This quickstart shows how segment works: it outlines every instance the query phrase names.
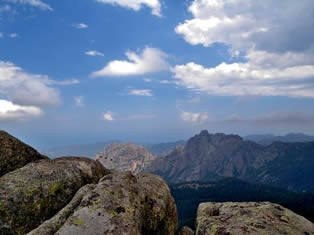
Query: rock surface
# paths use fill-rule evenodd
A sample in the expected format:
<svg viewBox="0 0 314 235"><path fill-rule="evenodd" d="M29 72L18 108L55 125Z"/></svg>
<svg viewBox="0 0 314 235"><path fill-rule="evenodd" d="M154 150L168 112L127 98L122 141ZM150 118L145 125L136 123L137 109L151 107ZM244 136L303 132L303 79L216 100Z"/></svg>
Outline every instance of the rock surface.
<svg viewBox="0 0 314 235"><path fill-rule="evenodd" d="M30 233L28 235L47 235L54 234L63 235L73 234L96 235L100 234L121 235L171 235L175 234L177 226L177 214L175 204L167 185L160 177L147 174L138 174L136 177L129 172L115 172L102 178L99 184L87 185L80 189L71 202L61 211L55 216Z"/></svg>
<svg viewBox="0 0 314 235"><path fill-rule="evenodd" d="M194 235L195 234L193 230L190 228L186 226L182 227L182 228L178 234L179 235Z"/></svg>
<svg viewBox="0 0 314 235"><path fill-rule="evenodd" d="M97 155L96 160L100 161L106 169L114 169L124 171L130 171L133 173L137 173L142 172L144 168L148 166L155 157L143 147L134 145L135 144L127 143L125 144L112 144L108 146L104 149L104 152Z"/></svg>
<svg viewBox="0 0 314 235"><path fill-rule="evenodd" d="M42 159L45 159L46 157L40 154L34 149L27 145L5 132L0 130L0 177L5 174L9 172L22 167L31 162Z"/></svg>
<svg viewBox="0 0 314 235"><path fill-rule="evenodd" d="M27 164L27 165L19 169L6 174L0 178L0 234L24 234L39 226L44 221L52 217L70 201L78 190L83 186L90 183L97 183L101 177L109 173L100 163L89 159L72 157L74 158L63 158L52 160L49 159Z"/></svg>
<svg viewBox="0 0 314 235"><path fill-rule="evenodd" d="M201 203L198 209L196 224L196 235L222 235L227 234L231 235L248 234L287 235L295 235L314 234L314 227L313 223L285 208L279 205L266 202L257 203L253 202L245 203L236 203L228 202L226 203Z"/></svg>

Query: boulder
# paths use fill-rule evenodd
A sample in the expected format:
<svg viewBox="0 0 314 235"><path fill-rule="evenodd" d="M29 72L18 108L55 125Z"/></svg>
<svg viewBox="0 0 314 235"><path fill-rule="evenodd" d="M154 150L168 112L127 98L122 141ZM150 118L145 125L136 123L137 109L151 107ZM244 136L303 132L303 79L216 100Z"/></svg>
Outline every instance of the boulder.
<svg viewBox="0 0 314 235"><path fill-rule="evenodd" d="M29 235L48 235L53 234L64 235L73 234L96 235L100 234L121 235L174 235L177 228L177 213L175 204L167 185L160 177L148 174L139 174L135 176L128 172L115 172L102 178L98 184L88 185L81 188L70 203L54 217L44 223L36 229L29 233Z"/></svg>
<svg viewBox="0 0 314 235"><path fill-rule="evenodd" d="M196 222L196 235L223 235L227 234L231 235L244 234L250 234L284 235L314 234L314 227L313 223L289 210L279 205L268 202L246 202L244 203L230 202L224 203L203 203L199 205Z"/></svg>
<svg viewBox="0 0 314 235"><path fill-rule="evenodd" d="M7 133L3 131L0 131L0 177L9 172L22 167L31 162L38 160L48 158L36 152L36 150L20 141Z"/></svg>
<svg viewBox="0 0 314 235"><path fill-rule="evenodd" d="M27 165L17 170L8 173L0 178L0 234L24 234L39 226L41 223L55 215L58 211L68 204L79 189L86 184L97 183L101 177L109 173L100 163L90 159L70 157L51 160L49 159L27 164Z"/></svg>
<svg viewBox="0 0 314 235"><path fill-rule="evenodd" d="M183 227L182 227L178 234L179 235L194 235L195 234L193 230L190 228L186 226L185 226Z"/></svg>

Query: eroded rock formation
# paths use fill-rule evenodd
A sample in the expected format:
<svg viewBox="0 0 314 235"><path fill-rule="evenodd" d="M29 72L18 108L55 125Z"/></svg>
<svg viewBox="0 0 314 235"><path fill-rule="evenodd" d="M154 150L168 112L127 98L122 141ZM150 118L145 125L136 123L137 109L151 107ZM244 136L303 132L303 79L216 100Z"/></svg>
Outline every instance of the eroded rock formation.
<svg viewBox="0 0 314 235"><path fill-rule="evenodd" d="M158 235L171 235L175 234L177 227L177 214L175 204L167 185L160 177L147 174L138 174L136 177L129 172L115 172L102 178L98 184L87 185L80 189L71 202L61 211L56 216L49 220L33 231L28 235L48 235L56 234L60 235L75 234L94 235L101 234L124 235L147 235L151 234Z"/></svg>

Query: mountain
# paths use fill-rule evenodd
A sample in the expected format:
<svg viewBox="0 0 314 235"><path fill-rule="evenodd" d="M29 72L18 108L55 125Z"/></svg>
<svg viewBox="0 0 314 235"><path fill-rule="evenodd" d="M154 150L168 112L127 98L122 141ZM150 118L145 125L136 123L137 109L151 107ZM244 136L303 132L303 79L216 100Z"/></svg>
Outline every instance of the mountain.
<svg viewBox="0 0 314 235"><path fill-rule="evenodd" d="M143 171L143 169L149 165L155 157L142 146L137 146L131 143L119 144L114 143L106 147L103 152L99 153L96 157L96 160L100 161L103 166L109 169L115 169L125 171L130 171L134 173L138 173Z"/></svg>
<svg viewBox="0 0 314 235"><path fill-rule="evenodd" d="M300 133L290 133L284 136L283 136L265 135L255 135L245 136L244 139L247 140L253 141L260 144L265 145L269 145L275 142L293 143L302 142L310 142L314 141L314 136L304 135L306 134Z"/></svg>
<svg viewBox="0 0 314 235"><path fill-rule="evenodd" d="M182 141L170 142L155 144L143 144L143 146L147 148L148 152L149 151L156 156L161 156L167 154L172 151L178 146L184 146L186 143L186 141L180 140Z"/></svg>
<svg viewBox="0 0 314 235"><path fill-rule="evenodd" d="M293 191L300 191L298 192L307 191L314 192L314 142L302 143L287 143L275 142L268 147L278 152L278 156L274 160L269 162L264 166L256 170L252 176L255 182L260 182L266 184L279 186L287 189Z"/></svg>
<svg viewBox="0 0 314 235"><path fill-rule="evenodd" d="M166 156L155 159L146 171L162 176L168 183L176 183L194 181L203 181L217 179L224 177L233 177L244 180L255 182L260 182L271 185L275 183L276 186L285 188L295 191L313 191L314 171L314 142L302 143L274 143L268 146L263 146L251 141L245 141L241 137L236 135L214 134L209 134L208 131L202 131L200 134L193 137L186 143L185 147L179 147Z"/></svg>
<svg viewBox="0 0 314 235"><path fill-rule="evenodd" d="M260 184L254 184L232 178L224 178L218 181L198 182L193 182L170 185L171 192L176 202L179 218L179 222L180 226L187 225L191 227L194 227L197 208L200 203L205 202L247 202L251 201L258 202L267 201L279 204L305 217L313 222L314 220L314 194L304 193L296 193Z"/></svg>

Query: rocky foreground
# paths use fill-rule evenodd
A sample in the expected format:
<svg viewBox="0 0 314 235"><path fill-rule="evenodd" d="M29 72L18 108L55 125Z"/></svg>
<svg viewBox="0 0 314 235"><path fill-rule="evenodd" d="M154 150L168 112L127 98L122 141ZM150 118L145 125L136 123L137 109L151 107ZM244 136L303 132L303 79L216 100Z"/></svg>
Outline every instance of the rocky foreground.
<svg viewBox="0 0 314 235"><path fill-rule="evenodd" d="M142 173L134 175L130 172L124 172L107 169L98 162L90 159L74 157L67 157L51 160L41 155L5 132L0 132L0 162L22 161L20 164L10 164L10 169L4 164L0 164L0 172L5 172L0 178L0 235L12 235L19 234L42 235L59 234L70 235L74 234L95 235L101 234L120 235L156 235L195 234L192 230L186 227L177 232L177 210L167 184L158 176ZM297 234L314 234L314 225L305 219L278 205L267 203L250 203L246 204L236 203L229 203L217 204L209 203L200 205L198 212L196 234Z"/></svg>

